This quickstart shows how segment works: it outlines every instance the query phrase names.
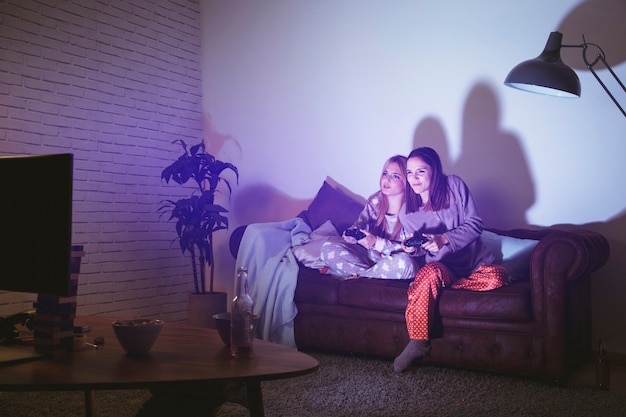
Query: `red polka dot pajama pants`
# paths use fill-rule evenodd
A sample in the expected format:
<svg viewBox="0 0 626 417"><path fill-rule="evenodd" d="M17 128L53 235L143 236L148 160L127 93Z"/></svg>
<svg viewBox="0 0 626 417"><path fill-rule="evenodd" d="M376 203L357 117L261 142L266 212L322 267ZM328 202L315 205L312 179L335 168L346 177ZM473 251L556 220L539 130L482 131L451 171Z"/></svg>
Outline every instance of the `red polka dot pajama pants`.
<svg viewBox="0 0 626 417"><path fill-rule="evenodd" d="M407 327L410 339L430 340L429 331L434 321L436 302L443 287L448 287L456 289L465 289L475 291L488 291L506 285L508 275L504 267L494 264L481 266L467 277L458 279L445 265L439 262L432 262L426 264L420 269L408 290L408 303L405 314Z"/></svg>

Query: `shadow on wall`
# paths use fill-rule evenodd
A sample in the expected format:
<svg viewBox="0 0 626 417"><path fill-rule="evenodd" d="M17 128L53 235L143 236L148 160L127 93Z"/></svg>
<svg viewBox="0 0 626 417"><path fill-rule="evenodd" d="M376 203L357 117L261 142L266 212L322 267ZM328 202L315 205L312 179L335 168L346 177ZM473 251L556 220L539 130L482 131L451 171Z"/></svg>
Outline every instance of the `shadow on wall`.
<svg viewBox="0 0 626 417"><path fill-rule="evenodd" d="M606 54L607 62L613 67L626 61L626 25L624 25L624 19L626 15L626 0L589 0L583 2L569 12L562 21L557 30L563 34L563 44L579 44L583 42L582 35L586 36L586 41L600 46ZM563 61L569 66L577 70L587 70L581 55L581 49L575 48L563 48L561 55ZM588 57L593 58L597 52L590 47ZM537 56L541 51L544 45L537 45ZM544 34L547 42L549 33ZM603 69L600 63L598 68Z"/></svg>
<svg viewBox="0 0 626 417"><path fill-rule="evenodd" d="M240 156L242 152L241 145L233 136L219 132L215 127L212 121L212 116L208 113L203 113L203 140L205 144L207 152L227 162L235 163L232 153L234 146L234 148ZM229 145L232 145L229 150Z"/></svg>
<svg viewBox="0 0 626 417"><path fill-rule="evenodd" d="M295 199L267 184L256 184L240 189L233 198L233 213L237 223L242 225L263 222L274 222L283 221L294 217L309 205L312 199Z"/></svg>
<svg viewBox="0 0 626 417"><path fill-rule="evenodd" d="M513 135L502 130L500 123L499 107L494 93L488 85L479 84L472 89L467 99L463 115L461 154L457 161L453 162L450 155L447 138L441 125L433 118L424 119L417 127L413 137L414 148L425 146L433 147L440 154L445 173L460 175L468 185L477 203L480 212L486 226L501 229L508 229L516 227L528 227L526 212L533 204L535 199L535 189L528 169L528 165L519 143L519 139Z"/></svg>

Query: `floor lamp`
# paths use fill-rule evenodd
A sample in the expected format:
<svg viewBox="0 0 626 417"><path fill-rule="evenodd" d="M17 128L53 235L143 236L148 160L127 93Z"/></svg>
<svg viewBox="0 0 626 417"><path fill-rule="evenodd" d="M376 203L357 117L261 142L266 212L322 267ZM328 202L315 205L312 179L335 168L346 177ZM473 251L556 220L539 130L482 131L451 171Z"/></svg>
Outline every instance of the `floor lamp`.
<svg viewBox="0 0 626 417"><path fill-rule="evenodd" d="M562 33L552 31L543 51L538 57L520 63L511 70L503 83L510 87L530 92L561 97L580 97L581 91L580 82L574 70L563 63L560 57L560 48L566 47L582 48L583 59L587 67L625 117L626 112L596 73L594 66L600 62L606 67L625 93L626 88L606 61L604 52L597 44L587 43L583 35L583 43L578 45L562 45ZM591 62L587 57L588 46L596 47L599 52Z"/></svg>

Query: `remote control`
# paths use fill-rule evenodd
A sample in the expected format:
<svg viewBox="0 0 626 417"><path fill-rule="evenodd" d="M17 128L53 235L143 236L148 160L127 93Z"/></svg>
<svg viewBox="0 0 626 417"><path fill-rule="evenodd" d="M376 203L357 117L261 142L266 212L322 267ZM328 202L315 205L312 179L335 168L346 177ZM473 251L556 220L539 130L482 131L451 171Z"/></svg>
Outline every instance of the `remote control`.
<svg viewBox="0 0 626 417"><path fill-rule="evenodd" d="M356 228L350 228L345 231L345 235L348 236L354 237L357 240L363 239L366 235L358 229Z"/></svg>
<svg viewBox="0 0 626 417"><path fill-rule="evenodd" d="M423 236L415 236L406 240L404 243L405 246L410 247L420 246L425 243L429 241L429 239Z"/></svg>

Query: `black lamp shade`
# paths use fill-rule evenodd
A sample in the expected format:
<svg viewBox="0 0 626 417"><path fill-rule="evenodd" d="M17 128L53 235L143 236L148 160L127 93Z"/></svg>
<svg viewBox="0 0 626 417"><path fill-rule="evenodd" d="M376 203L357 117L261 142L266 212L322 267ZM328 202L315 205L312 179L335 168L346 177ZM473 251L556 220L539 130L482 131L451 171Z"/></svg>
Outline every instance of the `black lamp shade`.
<svg viewBox="0 0 626 417"><path fill-rule="evenodd" d="M526 91L542 94L563 97L580 97L581 91L580 82L575 72L569 67L563 63L560 57L560 51L562 38L562 34L558 32L552 32L542 53L538 57L523 62L514 67L509 73L505 80L504 84L510 87Z"/></svg>

